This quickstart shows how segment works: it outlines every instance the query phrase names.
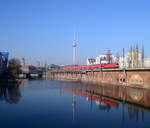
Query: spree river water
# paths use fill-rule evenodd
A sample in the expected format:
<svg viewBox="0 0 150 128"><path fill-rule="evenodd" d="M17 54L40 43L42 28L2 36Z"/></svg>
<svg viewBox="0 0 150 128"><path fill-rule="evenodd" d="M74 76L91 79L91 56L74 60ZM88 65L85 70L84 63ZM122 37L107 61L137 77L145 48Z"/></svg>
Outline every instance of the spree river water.
<svg viewBox="0 0 150 128"><path fill-rule="evenodd" d="M84 84L72 82L54 81L39 80L31 81L23 80L20 85L4 85L4 84L0 86L0 127L5 128L28 128L32 127L39 128L86 128L108 128L112 127L131 128L150 128L150 111L148 102L150 102L150 100L142 98L150 93L146 91L147 92L142 93L137 90L132 93L133 95L127 96L131 93L127 93L126 98L123 97L117 100L116 94L121 94L117 93L123 90L119 88L115 91L111 89L107 88L100 88L95 85ZM148 107L144 103L141 107L141 104L137 105L125 102L127 98L130 99L132 98L139 103L143 103L145 100ZM114 95L115 99L110 97L110 95ZM106 96L101 95L105 94Z"/></svg>

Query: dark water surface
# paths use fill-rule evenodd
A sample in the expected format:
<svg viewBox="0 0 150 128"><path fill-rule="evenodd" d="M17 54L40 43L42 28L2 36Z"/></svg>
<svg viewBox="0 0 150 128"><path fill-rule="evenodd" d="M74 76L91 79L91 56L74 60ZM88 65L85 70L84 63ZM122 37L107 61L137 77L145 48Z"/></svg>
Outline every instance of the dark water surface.
<svg viewBox="0 0 150 128"><path fill-rule="evenodd" d="M77 83L68 82L50 81L41 80L31 81L26 81L24 80L22 84L18 85L0 85L0 128L7 128L5 127L14 128L18 128L31 127L40 128L44 127L51 128L113 128L111 127L119 128L117 127L126 128L150 128L150 110L147 108L145 108L145 102L148 106L150 101L149 99L144 97L149 96L149 91L140 92L137 90L130 95L130 90L128 90L124 99L124 96L121 97L122 93L118 93L123 90L120 88L116 88L116 93L115 91L111 94L112 89L103 89L99 87ZM132 100L139 102L143 103L144 107L137 105L132 104L121 101L123 100ZM120 100L113 99L108 97L110 95L113 95L117 97L120 96ZM101 93L106 94L107 92L107 97L103 97Z"/></svg>

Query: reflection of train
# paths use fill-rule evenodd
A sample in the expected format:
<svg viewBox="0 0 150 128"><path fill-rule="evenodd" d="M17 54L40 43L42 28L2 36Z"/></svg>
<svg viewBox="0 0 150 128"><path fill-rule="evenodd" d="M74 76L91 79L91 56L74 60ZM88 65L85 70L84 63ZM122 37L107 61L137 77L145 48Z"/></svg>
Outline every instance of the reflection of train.
<svg viewBox="0 0 150 128"><path fill-rule="evenodd" d="M118 68L119 66L119 64L117 63L113 63L109 64L104 64L90 65L76 66L69 66L60 68L60 70L90 70L95 69L108 68Z"/></svg>
<svg viewBox="0 0 150 128"><path fill-rule="evenodd" d="M66 89L64 90L78 95L83 96L91 100L94 100L101 103L109 105L112 107L117 107L118 105L119 104L113 101L111 101L107 99L103 99L98 96L93 95L86 92L80 91L81 90L70 89Z"/></svg>

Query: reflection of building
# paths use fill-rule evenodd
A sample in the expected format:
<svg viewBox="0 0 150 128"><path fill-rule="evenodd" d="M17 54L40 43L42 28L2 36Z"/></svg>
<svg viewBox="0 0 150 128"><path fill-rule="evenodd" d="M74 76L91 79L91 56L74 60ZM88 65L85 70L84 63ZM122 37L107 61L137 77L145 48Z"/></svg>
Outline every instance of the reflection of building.
<svg viewBox="0 0 150 128"><path fill-rule="evenodd" d="M112 107L108 104L97 101L96 102L97 107L98 106L100 110L104 110L109 111L111 108Z"/></svg>
<svg viewBox="0 0 150 128"><path fill-rule="evenodd" d="M145 113L144 115L144 110L141 110L137 108L133 108L135 107L129 105L128 107L128 111L130 120L134 120L138 121L141 120L142 119L144 122L144 117ZM141 119L140 119L140 118L141 118Z"/></svg>
<svg viewBox="0 0 150 128"><path fill-rule="evenodd" d="M23 85L27 84L29 80L27 79L22 79L20 83L22 85Z"/></svg>

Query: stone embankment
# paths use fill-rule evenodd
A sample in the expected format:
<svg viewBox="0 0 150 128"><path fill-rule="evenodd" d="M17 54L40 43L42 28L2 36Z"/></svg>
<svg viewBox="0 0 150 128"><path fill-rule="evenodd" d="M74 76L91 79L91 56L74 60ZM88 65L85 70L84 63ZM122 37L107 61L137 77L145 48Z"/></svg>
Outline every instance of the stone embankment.
<svg viewBox="0 0 150 128"><path fill-rule="evenodd" d="M124 85L134 87L146 88L150 88L150 69L146 69L142 68L140 69L106 69L96 70L78 71L49 71L47 72L45 77L49 79L55 80L59 80L72 81L85 82L99 84L104 83L116 85Z"/></svg>

